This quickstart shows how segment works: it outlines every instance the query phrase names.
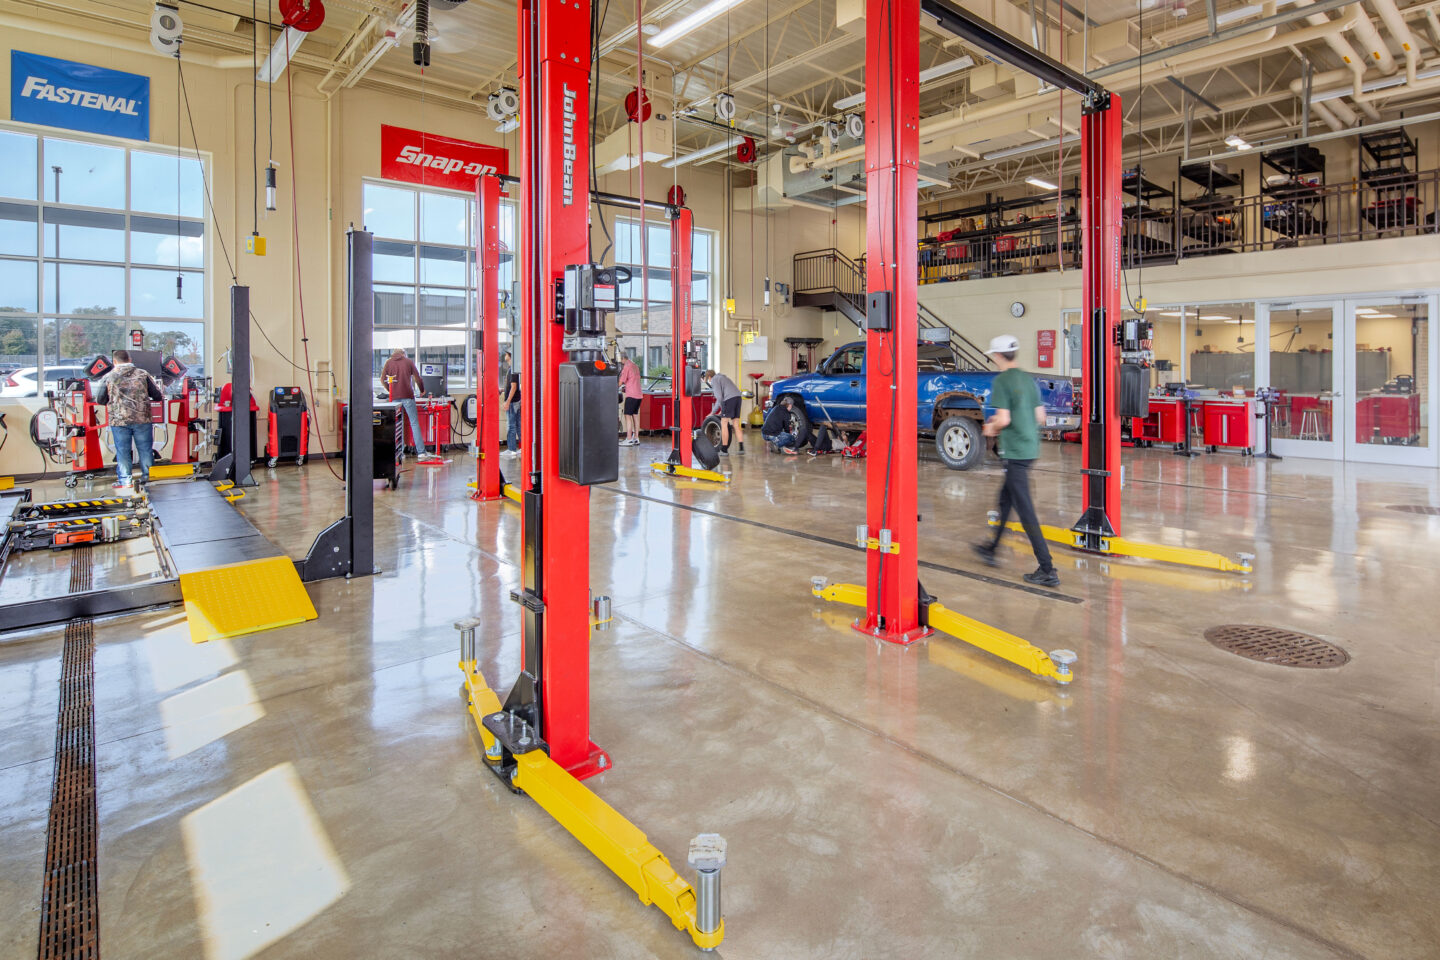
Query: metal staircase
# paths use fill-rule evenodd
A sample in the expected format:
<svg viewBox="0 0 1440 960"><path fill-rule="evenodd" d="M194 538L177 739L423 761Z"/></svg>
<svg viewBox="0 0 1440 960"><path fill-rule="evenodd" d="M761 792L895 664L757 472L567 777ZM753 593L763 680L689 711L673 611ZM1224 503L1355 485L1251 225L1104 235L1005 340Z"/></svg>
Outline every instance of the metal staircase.
<svg viewBox="0 0 1440 960"><path fill-rule="evenodd" d="M799 253L794 258L794 285L793 304L798 307L812 307L839 312L863 331L865 319L864 275L860 265L836 249L830 248ZM986 371L995 369L994 364L980 348L961 333L949 322L922 304L918 304L919 326L923 329L944 329L959 366L965 370Z"/></svg>

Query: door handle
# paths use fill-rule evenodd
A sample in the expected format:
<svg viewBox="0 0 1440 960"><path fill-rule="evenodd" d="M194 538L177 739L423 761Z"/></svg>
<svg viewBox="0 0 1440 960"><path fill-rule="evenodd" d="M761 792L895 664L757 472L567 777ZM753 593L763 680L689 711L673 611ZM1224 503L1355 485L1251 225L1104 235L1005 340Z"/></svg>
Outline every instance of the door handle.
<svg viewBox="0 0 1440 960"><path fill-rule="evenodd" d="M851 380L848 384L852 387L859 387L859 380Z"/></svg>

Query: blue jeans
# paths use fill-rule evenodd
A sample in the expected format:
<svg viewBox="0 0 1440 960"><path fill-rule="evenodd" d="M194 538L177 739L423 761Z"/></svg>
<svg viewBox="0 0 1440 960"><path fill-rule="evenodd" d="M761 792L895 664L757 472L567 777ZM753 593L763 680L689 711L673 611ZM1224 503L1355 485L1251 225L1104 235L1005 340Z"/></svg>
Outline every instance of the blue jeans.
<svg viewBox="0 0 1440 960"><path fill-rule="evenodd" d="M777 450L789 447L798 449L798 445L795 442L795 437L791 434L787 432L781 432L771 439Z"/></svg>
<svg viewBox="0 0 1440 960"><path fill-rule="evenodd" d="M152 423L142 423L129 425L111 425L110 430L115 449L118 480L127 481L132 477L132 443L139 452L140 478L143 482L148 480L153 461L154 447Z"/></svg>
<svg viewBox="0 0 1440 960"><path fill-rule="evenodd" d="M520 440L520 409L518 403L512 403L507 412L508 416L507 451L518 451Z"/></svg>
<svg viewBox="0 0 1440 960"><path fill-rule="evenodd" d="M415 447L420 455L425 455L425 448L416 401L412 398L398 400L398 403L405 416L409 420L412 438Z"/></svg>

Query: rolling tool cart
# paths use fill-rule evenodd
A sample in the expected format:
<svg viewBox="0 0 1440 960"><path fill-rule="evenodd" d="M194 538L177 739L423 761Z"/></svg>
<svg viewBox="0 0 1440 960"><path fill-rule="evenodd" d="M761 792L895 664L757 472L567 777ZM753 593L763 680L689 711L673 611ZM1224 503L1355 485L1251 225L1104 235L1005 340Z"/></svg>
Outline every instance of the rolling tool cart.
<svg viewBox="0 0 1440 960"><path fill-rule="evenodd" d="M309 428L308 404L300 387L273 387L270 396L268 419L267 466L274 468L281 458L294 457L297 465L303 465L307 456Z"/></svg>
<svg viewBox="0 0 1440 960"><path fill-rule="evenodd" d="M401 460L403 454L404 418L397 403L375 400L372 412L372 440L373 460L372 479L384 479L391 489L398 488ZM349 458L343 457L349 414L348 404L341 403L342 425L340 451L342 455L342 478Z"/></svg>

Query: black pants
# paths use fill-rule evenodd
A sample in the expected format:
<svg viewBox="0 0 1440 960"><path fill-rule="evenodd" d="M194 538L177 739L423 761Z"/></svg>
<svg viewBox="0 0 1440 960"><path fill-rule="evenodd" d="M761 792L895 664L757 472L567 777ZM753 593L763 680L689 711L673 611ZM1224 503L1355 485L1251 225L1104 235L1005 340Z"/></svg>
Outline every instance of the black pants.
<svg viewBox="0 0 1440 960"><path fill-rule="evenodd" d="M1033 551L1041 570L1048 571L1053 569L1052 557L1042 533L1032 500L1029 471L1035 461L1004 459L1005 477L999 496L999 524L996 528L993 544L998 546L1013 508L1030 540Z"/></svg>

